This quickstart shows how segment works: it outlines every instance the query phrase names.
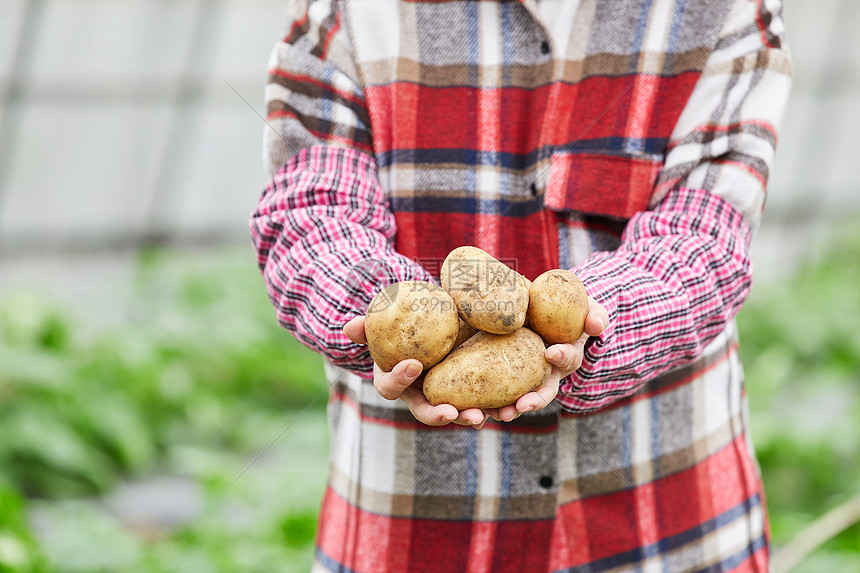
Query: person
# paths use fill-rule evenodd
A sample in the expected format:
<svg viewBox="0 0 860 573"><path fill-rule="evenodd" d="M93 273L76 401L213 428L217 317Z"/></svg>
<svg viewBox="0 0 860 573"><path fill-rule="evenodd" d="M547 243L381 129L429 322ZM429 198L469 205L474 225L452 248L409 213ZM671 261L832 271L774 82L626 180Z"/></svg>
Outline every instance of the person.
<svg viewBox="0 0 860 573"><path fill-rule="evenodd" d="M293 0L285 36L274 48L269 64L265 156L271 177L249 222L259 265L280 323L324 358L329 385L330 474L318 522L314 571L760 571L768 570L768 529L762 485L749 433L735 321L751 285L750 241L760 222L780 121L790 87L790 56L786 45L781 2L774 0ZM453 248L476 245L531 279L551 268L573 269L591 296L586 335L579 343L547 348L554 375L547 384L504 409L486 411L430 405L422 396L417 361L405 360L388 373L375 368L364 344L363 318L373 297L388 284L406 280L438 281L439 264Z"/></svg>

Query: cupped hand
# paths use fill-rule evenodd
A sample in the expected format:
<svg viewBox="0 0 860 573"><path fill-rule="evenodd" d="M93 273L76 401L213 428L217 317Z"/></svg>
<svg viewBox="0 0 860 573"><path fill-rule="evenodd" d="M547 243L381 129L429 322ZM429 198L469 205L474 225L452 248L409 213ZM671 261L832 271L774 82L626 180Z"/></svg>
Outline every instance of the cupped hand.
<svg viewBox="0 0 860 573"><path fill-rule="evenodd" d="M404 402L417 420L429 426L441 426L450 423L481 428L489 416L478 408L472 408L459 411L453 406L449 404L432 405L425 397L422 389L423 381L422 371L423 367L420 361L413 359L408 359L400 362L389 372L384 371L374 364L374 387L381 396L389 400L399 399ZM358 316L349 321L344 327L344 332L349 339L358 344L367 344L364 316Z"/></svg>
<svg viewBox="0 0 860 573"><path fill-rule="evenodd" d="M389 400L401 399L417 419L426 425L439 426L453 423L481 428L489 417L506 422L512 421L526 412L537 411L548 406L557 395L561 380L579 368L582 363L585 344L589 337L599 336L608 324L608 311L593 298L589 297L589 309L585 322L584 332L574 344L554 344L546 349L545 357L552 365L550 376L543 385L519 398L515 404L496 409L483 410L474 408L459 411L450 404L431 405L422 392L422 365L418 360L412 359L401 361L389 372L383 371L374 363L374 386L379 394ZM367 344L364 326L365 316L358 316L344 325L344 332L354 343Z"/></svg>
<svg viewBox="0 0 860 573"><path fill-rule="evenodd" d="M552 364L551 374L548 379L543 385L519 398L515 404L486 412L491 417L500 421L509 422L526 412L536 411L548 406L558 393L560 381L578 369L582 363L585 344L589 337L598 336L602 333L608 324L608 313L605 308L592 298L588 296L589 310L586 316L584 332L574 344L557 344L549 346L546 350L545 355L546 360Z"/></svg>

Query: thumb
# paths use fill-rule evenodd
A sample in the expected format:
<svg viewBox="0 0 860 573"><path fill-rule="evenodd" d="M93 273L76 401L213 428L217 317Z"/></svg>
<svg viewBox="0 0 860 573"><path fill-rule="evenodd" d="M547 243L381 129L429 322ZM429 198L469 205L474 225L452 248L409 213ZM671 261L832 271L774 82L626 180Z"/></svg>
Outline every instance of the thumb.
<svg viewBox="0 0 860 573"><path fill-rule="evenodd" d="M345 324L343 328L344 334L353 342L359 344L367 344L367 340L365 332L365 316L357 316Z"/></svg>
<svg viewBox="0 0 860 573"><path fill-rule="evenodd" d="M607 310L599 303L594 299L588 296L589 309L585 323L585 333L589 336L599 336L609 324L609 319Z"/></svg>

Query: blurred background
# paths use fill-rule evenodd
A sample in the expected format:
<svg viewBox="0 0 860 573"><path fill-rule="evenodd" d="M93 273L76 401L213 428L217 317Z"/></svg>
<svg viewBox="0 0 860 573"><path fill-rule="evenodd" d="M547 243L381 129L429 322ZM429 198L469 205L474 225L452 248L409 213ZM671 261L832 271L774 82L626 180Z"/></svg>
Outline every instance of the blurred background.
<svg viewBox="0 0 860 573"><path fill-rule="evenodd" d="M262 165L262 97L268 53L280 35L289 0L0 0L0 572L288 572L309 570L317 511L326 473L325 389L320 361L276 325L251 253L245 221L266 181ZM740 319L754 439L764 472L775 548L800 552L830 538L797 565L795 571L858 571L860 528L856 524L833 536L840 519L818 520L830 510L852 523L860 481L860 181L855 168L860 156L860 3L853 0L786 1L786 16L795 68L795 86L784 123L763 225L753 247L758 280Z"/></svg>

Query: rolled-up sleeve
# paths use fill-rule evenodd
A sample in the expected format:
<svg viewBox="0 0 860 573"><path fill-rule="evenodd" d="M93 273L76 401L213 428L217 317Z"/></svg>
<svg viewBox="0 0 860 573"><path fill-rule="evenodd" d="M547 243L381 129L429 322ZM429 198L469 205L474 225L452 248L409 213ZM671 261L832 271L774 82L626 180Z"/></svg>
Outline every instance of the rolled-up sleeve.
<svg viewBox="0 0 860 573"><path fill-rule="evenodd" d="M617 251L597 253L575 269L590 293L609 310L610 323L603 335L587 342L582 367L562 383L559 399L567 410L585 412L604 407L635 392L647 380L694 361L735 316L749 293L752 277L750 242L759 223L766 196L766 183L773 160L778 128L790 90L791 66L785 39L780 2L738 0L673 132L649 209L630 218Z"/></svg>

